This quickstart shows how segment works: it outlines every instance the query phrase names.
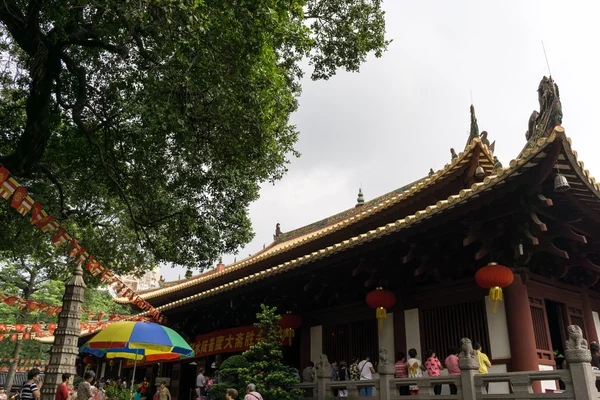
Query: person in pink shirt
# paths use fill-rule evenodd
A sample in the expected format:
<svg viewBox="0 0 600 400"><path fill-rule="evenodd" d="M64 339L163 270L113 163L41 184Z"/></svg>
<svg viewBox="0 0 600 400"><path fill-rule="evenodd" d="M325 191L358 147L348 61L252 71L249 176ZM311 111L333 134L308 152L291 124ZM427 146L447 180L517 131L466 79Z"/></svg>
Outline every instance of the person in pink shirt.
<svg viewBox="0 0 600 400"><path fill-rule="evenodd" d="M424 365L430 377L437 377L441 375L441 371L443 368L440 361L436 356L435 350L428 350L426 354L427 358ZM441 395L441 385L434 385L434 395Z"/></svg>
<svg viewBox="0 0 600 400"><path fill-rule="evenodd" d="M460 375L461 371L459 367L459 362L458 355L459 351L457 347L451 345L448 349L448 356L445 360L444 364L448 371L448 375ZM457 385L450 383L450 394L457 394Z"/></svg>
<svg viewBox="0 0 600 400"><path fill-rule="evenodd" d="M246 390L246 394L244 398L244 400L263 400L262 396L256 390L256 386L252 383L251 383L247 385Z"/></svg>

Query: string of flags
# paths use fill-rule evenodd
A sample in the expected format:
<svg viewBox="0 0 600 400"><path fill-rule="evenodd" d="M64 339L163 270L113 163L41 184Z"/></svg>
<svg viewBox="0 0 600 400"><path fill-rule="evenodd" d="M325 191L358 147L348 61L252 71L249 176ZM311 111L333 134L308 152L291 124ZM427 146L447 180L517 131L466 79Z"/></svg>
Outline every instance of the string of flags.
<svg viewBox="0 0 600 400"><path fill-rule="evenodd" d="M0 293L0 302L1 302L9 306L14 306L21 310L25 308L31 312L37 312L44 313L51 316L59 314L62 309L62 307L32 300L25 300L17 296L11 295L4 293ZM82 311L83 314L88 314L88 321L95 320L100 321L103 317L107 317L109 321L118 320L122 320L132 317L112 313L110 314L92 311L84 307L83 306Z"/></svg>
<svg viewBox="0 0 600 400"><path fill-rule="evenodd" d="M53 335L57 327L56 323L37 323L33 324L0 324L0 341L8 338L13 341L18 340L29 340L37 338L47 337ZM80 330L83 332L91 332L103 329L114 322L128 320L139 322L142 321L149 321L152 319L147 317L114 315L114 313L109 320L98 322L84 322L80 323Z"/></svg>
<svg viewBox="0 0 600 400"><path fill-rule="evenodd" d="M43 232L52 234L52 243L59 247L66 244L70 247L69 256L77 260L78 265L86 264L86 269L94 276L100 276L100 281L114 288L119 297L128 297L131 303L145 311L155 319L159 320L160 312L138 295L92 255L88 252L86 248L80 245L78 240L67 232L63 226L44 210L42 205L31 197L28 192L10 173L4 166L0 165L0 197L7 201L10 200L10 205L20 214L24 217L31 212L30 223Z"/></svg>
<svg viewBox="0 0 600 400"><path fill-rule="evenodd" d="M31 367L36 367L42 371L40 372L44 372L48 360L32 359L16 359L17 363L16 372L23 372L28 371ZM15 359L11 359L4 357L6 358L0 359L0 372L8 372L9 366L4 364L13 364L15 361Z"/></svg>

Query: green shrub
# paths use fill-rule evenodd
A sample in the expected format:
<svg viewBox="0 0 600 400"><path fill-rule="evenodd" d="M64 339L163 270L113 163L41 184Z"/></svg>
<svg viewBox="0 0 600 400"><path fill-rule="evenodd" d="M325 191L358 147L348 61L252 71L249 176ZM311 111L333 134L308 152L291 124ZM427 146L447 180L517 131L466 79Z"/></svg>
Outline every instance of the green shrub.
<svg viewBox="0 0 600 400"><path fill-rule="evenodd" d="M229 387L231 387L226 384L213 384L210 388L208 394L208 396L209 400L218 400L225 399L226 392Z"/></svg>
<svg viewBox="0 0 600 400"><path fill-rule="evenodd" d="M130 390L122 388L123 387L114 383L105 386L105 395L108 400L131 400L131 394Z"/></svg>
<svg viewBox="0 0 600 400"><path fill-rule="evenodd" d="M249 363L246 358L242 355L235 355L228 358L224 361L221 363L220 370L234 368L245 368L249 366Z"/></svg>

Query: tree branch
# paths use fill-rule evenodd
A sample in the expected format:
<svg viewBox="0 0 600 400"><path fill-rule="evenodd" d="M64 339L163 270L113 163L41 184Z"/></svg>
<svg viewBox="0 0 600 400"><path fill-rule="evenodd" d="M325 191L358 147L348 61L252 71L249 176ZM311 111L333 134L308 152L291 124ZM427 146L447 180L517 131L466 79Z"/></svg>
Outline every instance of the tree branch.
<svg viewBox="0 0 600 400"><path fill-rule="evenodd" d="M59 193L60 205L60 215L67 216L65 212L64 191L62 185L54 173L46 166L40 163L39 162L38 168L56 187Z"/></svg>
<svg viewBox="0 0 600 400"><path fill-rule="evenodd" d="M35 56L37 49L36 40L31 36L27 30L27 24L25 18L20 9L13 0L2 0L0 3L0 21L2 21L14 39L25 52L31 57Z"/></svg>

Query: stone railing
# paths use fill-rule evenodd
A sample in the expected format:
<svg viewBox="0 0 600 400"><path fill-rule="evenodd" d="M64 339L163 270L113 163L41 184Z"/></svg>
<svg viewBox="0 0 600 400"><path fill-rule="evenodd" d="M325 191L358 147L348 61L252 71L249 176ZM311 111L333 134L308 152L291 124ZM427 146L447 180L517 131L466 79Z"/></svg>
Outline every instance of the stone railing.
<svg viewBox="0 0 600 400"><path fill-rule="evenodd" d="M326 356L322 355L317 367L317 381L313 383L306 383L299 385L304 394L303 398L313 398L321 400L334 399L334 393L342 389L348 390L348 400L359 399L399 400L407 397L398 395L400 388L407 386L418 386L419 394L410 398L437 400L449 399L468 400L501 399L532 399L599 400L600 396L596 388L596 379L600 380L600 371L593 371L591 365L591 354L587 347L587 342L581 338L581 331L571 326L568 329L570 334L565 353L568 369L562 370L519 372L478 375L479 365L471 348L464 346L459 358L460 375L435 377L411 378L394 379L394 365L385 358L381 360L378 369L379 378L371 380L331 382L331 367ZM539 393L543 381L559 382L564 383L565 390ZM434 387L438 385L447 386L452 384L456 386L457 394L434 395ZM505 387L505 393L498 393L488 394L485 387L490 384ZM372 397L361 396L361 388L372 387ZM387 355L387 351L381 348L380 353Z"/></svg>

